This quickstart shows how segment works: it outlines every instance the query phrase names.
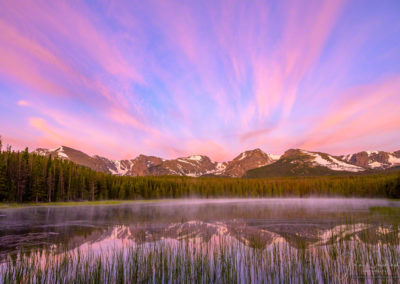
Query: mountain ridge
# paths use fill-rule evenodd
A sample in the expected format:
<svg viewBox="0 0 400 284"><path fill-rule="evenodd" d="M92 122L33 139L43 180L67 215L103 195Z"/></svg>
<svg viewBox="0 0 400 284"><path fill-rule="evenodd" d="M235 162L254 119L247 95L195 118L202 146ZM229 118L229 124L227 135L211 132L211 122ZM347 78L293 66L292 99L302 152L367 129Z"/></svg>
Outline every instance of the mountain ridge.
<svg viewBox="0 0 400 284"><path fill-rule="evenodd" d="M289 149L282 155L267 154L258 148L242 152L230 161L217 162L204 155L194 155L172 159L164 159L159 157L140 154L133 159L113 160L96 155L92 156L67 146L62 146L53 149L37 148L33 153L65 159L90 168L94 170L122 176L149 176L172 175L197 177L204 176L249 177L257 176L266 177L270 176L323 175L328 175L342 173L353 173L371 170L383 170L400 166L400 151L391 152L377 151L364 151L352 154L336 156L325 153L308 151L300 149Z"/></svg>

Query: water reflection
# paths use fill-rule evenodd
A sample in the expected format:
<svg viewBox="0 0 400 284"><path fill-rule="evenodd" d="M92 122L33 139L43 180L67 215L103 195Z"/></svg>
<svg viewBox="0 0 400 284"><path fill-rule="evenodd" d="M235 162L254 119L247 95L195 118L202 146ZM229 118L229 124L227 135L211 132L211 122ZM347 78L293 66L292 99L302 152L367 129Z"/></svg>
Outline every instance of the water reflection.
<svg viewBox="0 0 400 284"><path fill-rule="evenodd" d="M207 242L214 236L232 237L248 246L265 247L275 242L284 240L294 247L316 245L345 238L354 238L365 241L372 241L371 238L365 239L366 232L375 236L374 242L384 241L388 234L399 234L393 227L392 220L379 216L371 215L368 209L372 206L398 206L398 203L385 200L363 199L265 199L251 200L236 199L232 200L188 200L147 203L136 203L108 206L56 207L41 207L0 210L0 252L2 256L17 251L45 247L75 248L87 243L91 244L111 239L129 240L137 243L154 242L168 238L178 240L189 238L197 238ZM353 224L345 230L345 224Z"/></svg>
<svg viewBox="0 0 400 284"><path fill-rule="evenodd" d="M363 199L266 199L262 200L189 200L123 204L116 206L53 207L0 210L0 282L9 283L27 282L50 283L58 282L105 283L143 282L158 283L174 282L223 283L298 283L301 278L303 283L352 282L361 280L367 283L379 281L393 283L400 277L399 217L397 208L400 203L383 200ZM378 213L370 210L371 206L386 206L388 210Z"/></svg>

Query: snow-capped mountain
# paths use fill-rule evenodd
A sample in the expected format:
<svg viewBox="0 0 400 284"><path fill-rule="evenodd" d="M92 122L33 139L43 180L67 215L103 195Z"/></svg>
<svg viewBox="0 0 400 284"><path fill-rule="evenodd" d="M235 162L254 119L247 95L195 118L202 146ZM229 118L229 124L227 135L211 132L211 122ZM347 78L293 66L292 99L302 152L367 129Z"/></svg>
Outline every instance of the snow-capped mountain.
<svg viewBox="0 0 400 284"><path fill-rule="evenodd" d="M195 155L168 160L153 156L140 155L133 159L119 160L112 160L99 156L90 156L78 150L65 146L61 146L54 149L47 149L39 148L34 151L36 154L55 157L68 160L95 170L121 176L174 175L197 177L207 175L237 177L247 176L251 177L305 175L323 175L347 172L357 173L369 169L385 169L400 165L400 151L391 153L380 151L366 151L348 155L338 156L333 156L326 153L314 152L298 149L287 150L282 156L278 155L268 154L259 149L249 150L240 154L230 161L219 162L212 161L209 157L202 155Z"/></svg>
<svg viewBox="0 0 400 284"><path fill-rule="evenodd" d="M240 154L231 161L226 164L226 168L224 170L224 175L235 177L242 176L249 170L271 164L280 159L280 155L276 155L268 154L259 149L253 149L255 150L246 151Z"/></svg>
<svg viewBox="0 0 400 284"><path fill-rule="evenodd" d="M216 169L216 162L211 161L209 157L200 155L193 155L191 156L178 158L173 160L164 160L161 164L154 166L150 168L150 174L155 175L174 175L191 176L196 177L207 174L214 173Z"/></svg>
<svg viewBox="0 0 400 284"><path fill-rule="evenodd" d="M255 168L269 164L275 161L277 156L264 153L264 152L259 149L255 149L241 153L231 161L223 162L214 162L209 157L201 155L196 155L178 158L173 160L163 160L160 164L149 167L149 173L152 175L180 175L196 177L207 175L238 177L243 176L247 170Z"/></svg>
<svg viewBox="0 0 400 284"><path fill-rule="evenodd" d="M247 177L262 177L285 176L307 176L330 175L349 172L360 172L365 171L365 168L361 167L345 162L338 158L328 154L319 152L314 152L298 149L290 149L285 152L278 161L265 166L249 170L246 174Z"/></svg>
<svg viewBox="0 0 400 284"><path fill-rule="evenodd" d="M175 159L167 160L152 156L140 155L132 160L111 160L96 155L92 157L80 151L64 146L53 149L47 149L39 148L34 151L36 154L61 158L66 159L98 171L107 172L116 175L140 176L151 175L159 176L162 175L174 175L198 177L205 175L210 175L239 177L243 176L247 170L266 165L272 163L277 160L279 156L265 153L259 149L252 150L241 153L231 161L223 162L214 162L209 157L202 155L194 155Z"/></svg>
<svg viewBox="0 0 400 284"><path fill-rule="evenodd" d="M173 223L166 226L160 225L155 228L144 225L118 225L100 233L95 231L93 236L89 235L88 240L80 239L73 243L84 242L90 242L92 246L100 246L111 241L131 241L138 244L159 242L164 240L171 241L188 240L204 242L213 241L223 238L228 238L232 241L238 241L249 247L262 247L264 248L277 243L286 243L294 248L303 247L313 247L323 245L334 242L339 242L346 239L355 240L369 244L379 242L385 243L388 242L388 237L396 237L398 231L389 226L386 226L362 223L350 224L309 224L307 227L302 224L286 226L268 226L264 228L250 224L244 221L237 220L218 222L209 222L198 220L191 220L180 223ZM366 231L375 232L376 239L372 240L364 237Z"/></svg>
<svg viewBox="0 0 400 284"><path fill-rule="evenodd" d="M128 160L119 160L121 161L116 160L112 161L115 166L115 169L109 169L112 174L121 175L136 176L140 176L151 175L150 169L155 166L160 165L164 160L160 158L153 156L140 155L134 159Z"/></svg>
<svg viewBox="0 0 400 284"><path fill-rule="evenodd" d="M332 170L337 171L359 172L365 170L365 168L354 165L340 160L328 154L315 152L311 152L303 150L301 150L302 153L312 158L311 159L312 165L325 167Z"/></svg>
<svg viewBox="0 0 400 284"><path fill-rule="evenodd" d="M33 152L40 155L56 157L63 159L69 160L76 163L92 169L97 171L106 172L110 172L109 169L114 167L114 163L106 158L98 156L90 156L81 151L65 146L61 146L53 149L38 148Z"/></svg>
<svg viewBox="0 0 400 284"><path fill-rule="evenodd" d="M358 153L339 156L342 160L355 165L366 168L373 169L384 169L396 166L400 166L400 151L393 152L375 151L363 151Z"/></svg>

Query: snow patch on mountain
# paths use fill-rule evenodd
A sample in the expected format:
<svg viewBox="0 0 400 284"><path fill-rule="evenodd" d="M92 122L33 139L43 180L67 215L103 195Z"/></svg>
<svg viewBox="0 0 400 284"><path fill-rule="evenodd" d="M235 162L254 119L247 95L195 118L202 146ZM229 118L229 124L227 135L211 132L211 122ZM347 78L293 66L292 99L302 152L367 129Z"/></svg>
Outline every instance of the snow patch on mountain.
<svg viewBox="0 0 400 284"><path fill-rule="evenodd" d="M45 156L49 154L49 150L48 149L38 148L33 152L38 155Z"/></svg>
<svg viewBox="0 0 400 284"><path fill-rule="evenodd" d="M68 155L62 152L59 152L57 153L59 157L67 159L69 158Z"/></svg>
<svg viewBox="0 0 400 284"><path fill-rule="evenodd" d="M200 161L204 158L202 156L198 155L192 155L194 156L190 156L186 159L197 161Z"/></svg>
<svg viewBox="0 0 400 284"><path fill-rule="evenodd" d="M116 169L116 170L109 168L109 170L112 174L117 175L123 176L126 175L130 168L133 164L133 162L131 161L127 161L129 166L126 166L121 163L122 162L118 160L114 160L112 161L111 161L114 165Z"/></svg>
<svg viewBox="0 0 400 284"><path fill-rule="evenodd" d="M62 146L52 149L37 148L34 152L35 153L42 156L46 156L50 154L52 154L64 159L68 159L70 158L64 151L64 150L63 146Z"/></svg>
<svg viewBox="0 0 400 284"><path fill-rule="evenodd" d="M46 150L49 152L55 152L62 148L62 146L59 146L59 147L51 149Z"/></svg>
<svg viewBox="0 0 400 284"><path fill-rule="evenodd" d="M270 154L268 154L271 159L276 161L280 159L282 155Z"/></svg>
<svg viewBox="0 0 400 284"><path fill-rule="evenodd" d="M400 165L400 158L396 157L395 153L380 151L363 151L358 153L341 156L342 160L350 163L355 165L373 169L384 169Z"/></svg>
<svg viewBox="0 0 400 284"><path fill-rule="evenodd" d="M316 165L326 167L332 170L338 171L342 171L357 172L365 170L366 169L357 166L346 163L328 155L328 159L327 159L323 157L319 154L318 153L314 153L302 150L303 153L313 157L313 163Z"/></svg>
<svg viewBox="0 0 400 284"><path fill-rule="evenodd" d="M226 163L224 162L218 162L216 166L217 171L218 170L222 170L226 169Z"/></svg>
<svg viewBox="0 0 400 284"><path fill-rule="evenodd" d="M353 155L354 154L347 154L349 155L345 155L343 158L343 160L348 161L346 162L350 161Z"/></svg>
<svg viewBox="0 0 400 284"><path fill-rule="evenodd" d="M378 162L374 161L376 162L371 162L367 165L369 165L369 167L374 168L380 168L384 166L382 163Z"/></svg>
<svg viewBox="0 0 400 284"><path fill-rule="evenodd" d="M215 168L216 169L208 172L206 173L209 174L214 174L219 175L223 174L225 170L227 167L227 163L225 162L217 162Z"/></svg>
<svg viewBox="0 0 400 284"><path fill-rule="evenodd" d="M239 161L244 159L245 157L246 159L247 154L248 153L245 152L241 153L241 154L238 160L239 160Z"/></svg>
<svg viewBox="0 0 400 284"><path fill-rule="evenodd" d="M400 158L395 157L393 154L389 154L388 162L392 165L390 166L393 166L400 165Z"/></svg>
<svg viewBox="0 0 400 284"><path fill-rule="evenodd" d="M62 145L61 147L54 149L48 151L53 152L55 152L56 153L58 157L65 159L69 159L69 157L64 151L64 149Z"/></svg>
<svg viewBox="0 0 400 284"><path fill-rule="evenodd" d="M186 163L192 165L193 165L193 163L184 159L185 158L178 158L177 161L180 162Z"/></svg>

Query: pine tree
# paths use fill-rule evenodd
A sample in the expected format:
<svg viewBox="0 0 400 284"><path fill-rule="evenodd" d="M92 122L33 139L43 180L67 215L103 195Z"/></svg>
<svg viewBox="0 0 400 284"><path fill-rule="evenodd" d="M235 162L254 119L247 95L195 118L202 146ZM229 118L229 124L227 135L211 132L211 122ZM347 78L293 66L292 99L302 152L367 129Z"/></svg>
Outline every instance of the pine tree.
<svg viewBox="0 0 400 284"><path fill-rule="evenodd" d="M92 201L96 200L95 199L95 184L93 180L91 180L90 183L90 196Z"/></svg>
<svg viewBox="0 0 400 284"><path fill-rule="evenodd" d="M0 201L5 201L9 198L7 188L7 173L6 164L3 157L0 152Z"/></svg>
<svg viewBox="0 0 400 284"><path fill-rule="evenodd" d="M33 165L32 176L32 193L31 200L35 200L35 203L44 199L46 193L45 190L45 178L43 174L43 167L40 162L39 160L36 160Z"/></svg>
<svg viewBox="0 0 400 284"><path fill-rule="evenodd" d="M21 202L25 201L24 199L26 190L28 185L27 178L28 180L29 160L29 155L28 148L26 148L24 152L22 154L18 153L18 158L17 187L17 197L19 202Z"/></svg>
<svg viewBox="0 0 400 284"><path fill-rule="evenodd" d="M71 186L72 178L71 167L68 167L68 179L67 183L68 181L67 190L67 200L70 200L71 198Z"/></svg>
<svg viewBox="0 0 400 284"><path fill-rule="evenodd" d="M80 181L80 185L78 189L80 192L80 199L83 200L84 200L86 191L86 182L85 177L83 174Z"/></svg>
<svg viewBox="0 0 400 284"><path fill-rule="evenodd" d="M126 191L125 187L127 186L123 185L121 186L120 186L119 190L118 199L122 200L125 199L126 195Z"/></svg>
<svg viewBox="0 0 400 284"><path fill-rule="evenodd" d="M63 169L60 164L59 168L58 177L58 185L57 190L59 194L58 199L60 200L64 200L64 178Z"/></svg>
<svg viewBox="0 0 400 284"><path fill-rule="evenodd" d="M104 199L108 199L107 188L107 183L105 177L104 177L100 179L98 189L99 187L99 199L103 200Z"/></svg>
<svg viewBox="0 0 400 284"><path fill-rule="evenodd" d="M48 202L51 202L53 197L54 187L54 178L52 168L52 160L51 156L48 157L46 173L47 185L47 194Z"/></svg>

